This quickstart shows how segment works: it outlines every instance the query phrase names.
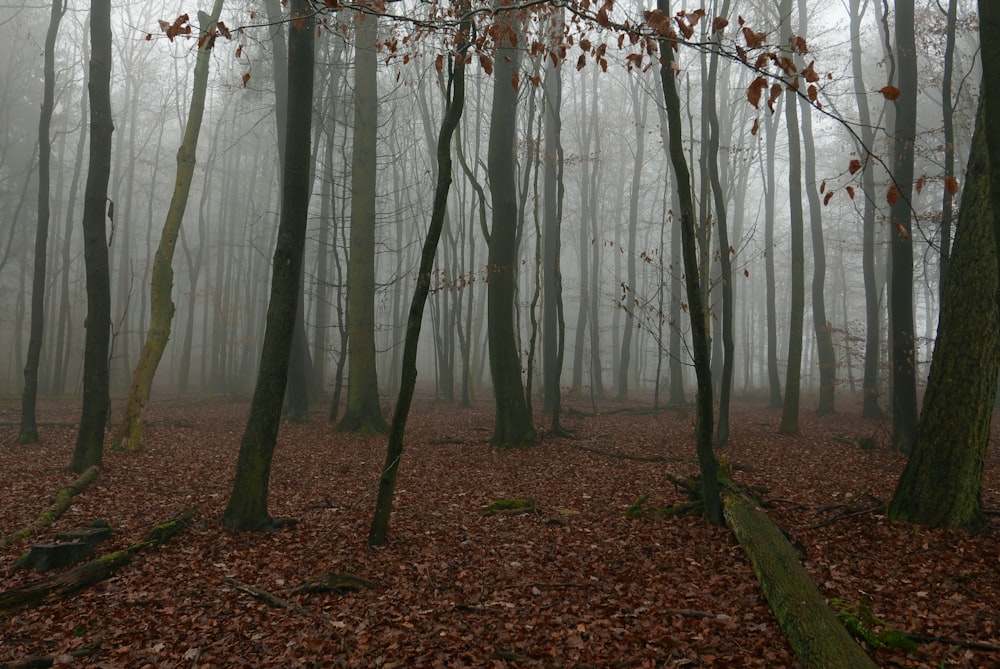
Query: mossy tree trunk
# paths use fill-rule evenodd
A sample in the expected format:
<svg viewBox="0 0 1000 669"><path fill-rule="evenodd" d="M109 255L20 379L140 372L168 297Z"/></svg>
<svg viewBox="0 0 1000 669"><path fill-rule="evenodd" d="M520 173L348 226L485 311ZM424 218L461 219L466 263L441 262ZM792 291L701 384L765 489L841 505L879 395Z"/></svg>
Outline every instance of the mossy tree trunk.
<svg viewBox="0 0 1000 669"><path fill-rule="evenodd" d="M1000 320L998 316L997 245L993 234L989 184L990 158L986 141L985 104L981 101L966 177L949 274L946 281L930 373L917 428L917 439L889 507L889 517L936 527L980 528L985 523L981 495L984 461L988 445L1000 362Z"/></svg>
<svg viewBox="0 0 1000 669"><path fill-rule="evenodd" d="M820 593L799 561L797 554L782 532L759 507L748 498L728 491L724 496L726 523L750 559L762 590L772 609L785 636L805 669L874 669L876 665L854 640Z"/></svg>
<svg viewBox="0 0 1000 669"><path fill-rule="evenodd" d="M177 153L177 164L174 190L153 262L150 293L150 323L140 355L134 370L122 419L112 439L112 444L130 450L140 450L141 436L146 405L149 399L154 378L170 335L175 308L172 296L174 275L172 263L193 179L196 162L196 150L204 111L211 52L215 42L216 24L222 11L223 0L215 0L211 16L199 11L198 19L202 29L196 61L192 96L183 138Z"/></svg>
<svg viewBox="0 0 1000 669"><path fill-rule="evenodd" d="M288 118L281 212L273 262L272 284L258 376L247 423L241 444L233 490L222 519L223 524L235 530L269 529L274 524L266 509L271 464L281 419L282 402L286 386L309 210L310 146L314 69L314 17L307 0L295 0L292 5L288 40L289 58Z"/></svg>

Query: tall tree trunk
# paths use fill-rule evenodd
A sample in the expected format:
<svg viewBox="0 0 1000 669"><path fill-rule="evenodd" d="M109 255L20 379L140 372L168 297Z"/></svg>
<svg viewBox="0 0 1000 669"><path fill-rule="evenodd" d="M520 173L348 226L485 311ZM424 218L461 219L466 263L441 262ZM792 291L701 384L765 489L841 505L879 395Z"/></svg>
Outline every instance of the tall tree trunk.
<svg viewBox="0 0 1000 669"><path fill-rule="evenodd" d="M866 319L865 351L862 387L863 397L862 414L864 418L877 419L882 417L878 389L881 317L879 303L880 289L876 275L875 246L875 197L873 160L865 151L874 148L874 134L863 74L863 60L860 37L860 27L863 11L860 0L850 0L850 28L854 91L857 103L863 147L859 147L865 157L862 162L861 178L864 195L862 222L862 269L865 291Z"/></svg>
<svg viewBox="0 0 1000 669"><path fill-rule="evenodd" d="M951 262L951 269L944 293L928 383L917 428L916 441L889 507L889 517L937 527L981 528L985 522L981 497L983 471L1000 368L1000 319L998 315L998 249L992 230L996 216L990 205L990 171L993 157L988 154L985 111L988 103L981 99Z"/></svg>
<svg viewBox="0 0 1000 669"><path fill-rule="evenodd" d="M892 380L893 447L899 451L907 454L912 450L916 434L917 413L915 333L913 307L913 253L911 217L914 174L914 146L916 138L917 94L917 57L915 43L914 0L895 0L895 54L898 71L899 96L895 101L896 116L893 134L893 184L889 192L895 191L895 199L891 206L890 250L891 256L891 282L889 302Z"/></svg>
<svg viewBox="0 0 1000 669"><path fill-rule="evenodd" d="M793 90L787 90L784 95L789 151L789 190L791 245L791 294L785 394L779 430L781 434L797 434L799 429L799 412L804 320L804 228L802 206L801 162L801 151L797 109L797 93ZM791 0L781 0L781 43L789 52L790 58L792 47L791 15L792 7Z"/></svg>
<svg viewBox="0 0 1000 669"><path fill-rule="evenodd" d="M517 347L514 320L517 273L517 187L515 179L514 154L516 149L517 81L520 53L516 46L517 20L508 10L497 16L498 24L502 27L494 59L494 91L489 139L488 162L493 209L488 259L487 309L490 368L494 390L494 431L492 442L494 446L517 447L533 443L535 439L535 430L525 397L522 379L522 365Z"/></svg>
<svg viewBox="0 0 1000 669"><path fill-rule="evenodd" d="M836 371L836 358L831 325L827 317L825 301L826 257L822 220L821 206L816 176L816 154L812 123L812 107L806 98L799 97L799 101L802 114L802 134L805 162L805 186L809 204L810 226L813 256L813 278L811 290L813 324L816 340L819 375L819 393L817 413L824 415L835 413ZM807 35L807 9L805 0L799 0L799 36L805 39Z"/></svg>
<svg viewBox="0 0 1000 669"><path fill-rule="evenodd" d="M341 431L384 432L388 429L379 401L376 367L375 326L375 243L377 146L377 17L372 14L361 14L356 22L354 132L352 164L352 182L350 246L348 265L348 299L349 347L347 407L339 425Z"/></svg>
<svg viewBox="0 0 1000 669"><path fill-rule="evenodd" d="M101 464L104 434L109 406L109 352L111 317L110 279L105 219L111 163L113 124L110 94L112 33L110 0L94 0L91 4L91 29L90 92L91 128L89 171L85 192L83 220L84 254L86 270L87 311L84 361L83 402L81 420L70 470L80 474L89 467Z"/></svg>
<svg viewBox="0 0 1000 669"><path fill-rule="evenodd" d="M980 20L980 34L983 68L983 90L982 94L985 99L985 131L989 157L989 179L990 199L993 212L1000 212L1000 5L995 2L980 0L979 4ZM995 239L1000 253L1000 216L994 216L992 222ZM998 274L1000 274L1000 263L998 263Z"/></svg>
<svg viewBox="0 0 1000 669"><path fill-rule="evenodd" d="M64 8L61 0L53 0L44 49L44 70L43 97L39 120L39 182L37 224L35 240L32 282L31 315L29 342L24 373L24 386L22 396L22 410L19 443L29 444L38 442L37 422L35 413L38 384L38 372L43 340L44 310L44 291L46 279L46 260L50 211L50 172L51 146L50 129L54 103L55 69L55 43Z"/></svg>
<svg viewBox="0 0 1000 669"><path fill-rule="evenodd" d="M702 481L702 492L708 521L713 525L724 526L723 512L718 479L718 463L713 452L714 412L710 355L710 343L699 277L698 252L696 246L695 216L690 175L684 154L681 133L680 103L672 66L674 44L662 38L659 44L661 54L660 77L669 124L669 144L668 149L676 178L679 195L685 279L692 335L692 344L697 381L696 420L697 451ZM658 10L669 17L669 0L658 0Z"/></svg>
<svg viewBox="0 0 1000 669"><path fill-rule="evenodd" d="M202 31L199 37L192 96L183 138L177 154L177 166L174 190L153 263L150 293L150 326L133 374L123 416L113 438L113 443L129 450L139 450L146 405L149 399L154 378L170 335L175 308L172 296L174 278L173 258L193 179L196 162L196 150L204 111L211 52L215 40L216 26L224 0L215 0L211 15L199 11L198 18Z"/></svg>
<svg viewBox="0 0 1000 669"><path fill-rule="evenodd" d="M704 84L706 88L706 103L710 133L708 145L708 169L714 200L718 230L722 301L722 372L719 387L719 416L715 441L716 446L723 447L728 443L730 400L733 382L735 348L734 339L735 321L733 291L732 249L729 239L728 221L726 200L720 175L720 133L718 113L716 102L716 83L718 79L718 51L721 47L722 30L712 37L718 46L710 56L708 79ZM730 1L724 0L720 15L728 16Z"/></svg>
<svg viewBox="0 0 1000 669"><path fill-rule="evenodd" d="M288 41L288 112L281 212L272 268L271 294L267 314L267 322L256 385L246 426L241 443L232 493L222 519L224 525L237 531L266 529L274 525L267 509L270 469L281 418L282 399L285 391L301 274L308 218L311 163L310 143L314 70L314 15L307 0L293 0Z"/></svg>
<svg viewBox="0 0 1000 669"><path fill-rule="evenodd" d="M378 546L385 544L398 470L403 450L405 429L417 377L417 352L424 308L431 283L434 260L444 223L452 177L451 139L461 119L465 95L465 54L470 24L466 19L460 27L462 44L454 57L449 59L449 80L446 92L446 108L439 132L436 150L437 176L431 219L421 255L416 286L409 310L403 357L403 367L398 398L391 425L385 462L381 475L374 517L368 538L368 545Z"/></svg>
<svg viewBox="0 0 1000 669"><path fill-rule="evenodd" d="M765 224L765 263L767 354L767 369L769 389L769 403L772 408L779 408L783 406L780 378L777 357L777 319L775 265L775 251L774 236L776 200L775 149L778 127L775 113L770 115L765 114L765 128L766 134L764 159L766 163Z"/></svg>
<svg viewBox="0 0 1000 669"><path fill-rule="evenodd" d="M952 98L952 89L958 0L949 0L946 16L946 35L941 92L944 144L944 174L946 178L955 176L954 104ZM949 269L949 258L951 251L954 195L947 182L942 192L942 205L939 260L938 298L943 301L944 287Z"/></svg>

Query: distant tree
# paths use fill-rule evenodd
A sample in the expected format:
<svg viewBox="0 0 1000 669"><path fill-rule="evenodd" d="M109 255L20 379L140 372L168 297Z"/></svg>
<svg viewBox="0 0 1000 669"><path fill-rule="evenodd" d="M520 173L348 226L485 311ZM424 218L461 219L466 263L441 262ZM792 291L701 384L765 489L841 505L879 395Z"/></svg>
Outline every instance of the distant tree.
<svg viewBox="0 0 1000 669"><path fill-rule="evenodd" d="M174 190L153 263L150 291L150 326L133 373L123 416L113 438L113 443L129 450L138 450L141 446L141 437L146 405L149 399L154 378L170 335L175 308L172 295L174 277L173 258L187 204L195 169L197 144L203 119L211 52L214 43L223 0L216 0L211 15L201 11L198 18L201 25L190 108L181 145L177 153L177 166Z"/></svg>
<svg viewBox="0 0 1000 669"><path fill-rule="evenodd" d="M50 130L54 104L55 68L55 44L61 19L65 10L61 0L53 0L43 54L43 96L39 118L39 182L37 222L33 263L30 335L24 374L24 386L22 396L22 411L19 440L23 444L35 443L39 440L35 412L38 387L38 373L41 354L44 322L44 291L47 278L46 265L48 232L50 212L50 177L51 145Z"/></svg>
<svg viewBox="0 0 1000 669"><path fill-rule="evenodd" d="M1000 369L1000 319L998 315L998 245L993 233L997 210L990 206L990 172L993 159L987 147L985 110L989 104L983 99L980 106L966 177L949 275L946 282L929 378L917 427L915 444L889 507L889 518L939 527L981 528L985 522L981 496L983 472Z"/></svg>
<svg viewBox="0 0 1000 669"><path fill-rule="evenodd" d="M237 531L266 529L274 525L267 508L271 464L281 419L282 401L285 392L298 297L309 209L309 179L311 168L310 140L313 96L315 27L313 13L308 0L293 0L288 35L289 73L287 129L281 212L272 265L271 291L257 381L245 430L242 438L232 493L222 519L224 525Z"/></svg>
<svg viewBox="0 0 1000 669"><path fill-rule="evenodd" d="M80 474L91 465L101 465L105 427L110 404L108 355L110 343L111 309L109 260L105 221L111 165L113 124L110 91L111 85L112 41L110 0L95 0L91 3L90 116L91 133L89 167L84 199L83 222L84 256L86 271L87 313L84 358L82 415L74 452L69 468Z"/></svg>

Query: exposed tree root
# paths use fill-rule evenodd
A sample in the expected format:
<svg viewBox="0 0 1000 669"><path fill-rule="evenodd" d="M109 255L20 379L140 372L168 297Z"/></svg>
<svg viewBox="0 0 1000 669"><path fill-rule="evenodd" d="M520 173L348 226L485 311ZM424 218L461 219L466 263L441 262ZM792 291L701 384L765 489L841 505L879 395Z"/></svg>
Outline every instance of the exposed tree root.
<svg viewBox="0 0 1000 669"><path fill-rule="evenodd" d="M95 480L101 471L97 465L87 469L68 486L59 491L51 505L39 515L35 521L11 534L0 537L0 550L4 550L14 544L17 540L25 539L39 533L64 514L71 505L73 497L81 492Z"/></svg>
<svg viewBox="0 0 1000 669"><path fill-rule="evenodd" d="M0 594L0 613L7 613L57 600L108 578L114 573L131 562L135 555L153 546L161 545L186 528L194 515L194 510L189 510L180 514L170 521L151 528L143 540L120 551L108 554L75 568L48 578L5 591Z"/></svg>

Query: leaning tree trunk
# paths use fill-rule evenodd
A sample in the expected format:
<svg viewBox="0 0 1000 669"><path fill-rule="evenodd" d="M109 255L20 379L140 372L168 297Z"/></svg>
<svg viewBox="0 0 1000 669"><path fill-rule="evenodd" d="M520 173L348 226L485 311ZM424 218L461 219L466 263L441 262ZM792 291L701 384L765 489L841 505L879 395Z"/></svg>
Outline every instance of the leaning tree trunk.
<svg viewBox="0 0 1000 669"><path fill-rule="evenodd" d="M89 169L85 192L83 218L84 256L86 271L87 310L83 381L83 402L80 426L70 469L80 474L90 466L101 464L104 434L109 406L109 378L108 357L111 321L110 276L105 216L110 175L113 126L110 87L112 55L111 45L112 41L110 0L94 0L91 5L91 40L90 81L91 133Z"/></svg>
<svg viewBox="0 0 1000 669"><path fill-rule="evenodd" d="M275 523L268 514L267 502L271 464L281 419L282 401L285 392L309 212L310 140L312 112L314 68L314 26L313 15L307 0L294 0L292 8L292 21L288 39L289 59L288 120L281 211L273 262L271 291L257 381L239 454L233 490L222 519L223 524L235 530L253 530L270 528Z"/></svg>
<svg viewBox="0 0 1000 669"><path fill-rule="evenodd" d="M672 66L674 43L662 38L659 45L663 59L660 69L660 78L668 120L669 132L668 150L674 170L680 202L680 223L682 235L682 250L689 317L691 325L693 357L697 381L696 408L696 429L697 451L702 481L706 517L711 524L720 525L724 524L718 478L718 464L713 451L714 413L710 353L710 341L699 277L698 255L696 245L695 217L690 175L683 149L681 133L680 103ZM669 0L658 0L658 10L669 17Z"/></svg>
<svg viewBox="0 0 1000 669"><path fill-rule="evenodd" d="M35 413L38 385L38 373L42 346L44 318L44 291L46 279L46 260L50 207L50 173L51 151L50 127L54 104L54 86L55 82L54 53L59 24L64 12L62 0L54 0L44 46L44 74L43 97L39 120L39 184L37 222L33 266L30 331L26 365L24 371L24 386L22 396L22 411L19 442L23 444L36 443L38 439L37 423Z"/></svg>
<svg viewBox="0 0 1000 669"><path fill-rule="evenodd" d="M422 321L434 267L434 260L444 223L452 177L451 139L462 117L465 94L465 52L471 23L464 21L460 28L462 44L454 58L449 61L450 79L446 96L450 93L437 142L437 181L430 224L422 250L415 291L410 305L406 328L399 396L391 424L385 462L382 470L375 512L368 539L369 545L377 546L385 544L400 459L402 455L405 428L417 378L417 352Z"/></svg>
<svg viewBox="0 0 1000 669"><path fill-rule="evenodd" d="M192 97L183 139L177 154L177 166L174 190L153 262L150 295L150 323L146 338L133 374L122 420L115 433L111 444L130 450L140 450L144 415L154 378L170 335L175 308L172 298L174 275L172 263L193 179L196 161L196 150L204 111L211 52L215 42L216 25L222 9L223 0L215 0L211 16L200 11L198 17L202 30L199 38Z"/></svg>
<svg viewBox="0 0 1000 669"><path fill-rule="evenodd" d="M1000 3L979 0L980 20L980 35L983 63L983 95L985 99L985 130L988 153L990 157L989 176L990 199L993 212L1000 212ZM1000 216L994 216L992 224L995 239L1000 253ZM1000 263L998 263L998 273L1000 273Z"/></svg>
<svg viewBox="0 0 1000 669"><path fill-rule="evenodd" d="M981 528L985 521L981 495L984 464L1000 368L1000 322L996 297L998 286L997 245L991 230L994 223L989 196L989 175L991 159L986 149L985 104L981 100L948 279L945 287L931 367L913 448L889 508L889 517L937 527Z"/></svg>

